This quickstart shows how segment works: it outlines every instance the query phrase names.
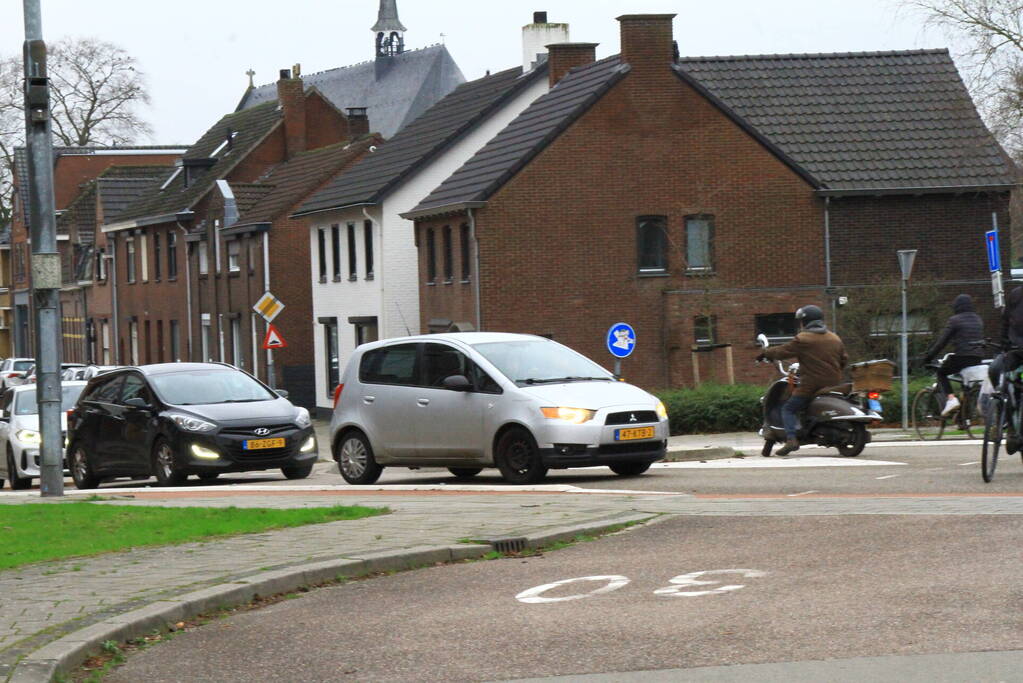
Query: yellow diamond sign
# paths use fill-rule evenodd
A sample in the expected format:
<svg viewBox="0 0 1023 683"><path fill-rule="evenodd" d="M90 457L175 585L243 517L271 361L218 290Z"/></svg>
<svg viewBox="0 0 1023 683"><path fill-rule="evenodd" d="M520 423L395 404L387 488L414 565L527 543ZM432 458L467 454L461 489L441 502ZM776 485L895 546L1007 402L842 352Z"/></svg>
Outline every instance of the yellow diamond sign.
<svg viewBox="0 0 1023 683"><path fill-rule="evenodd" d="M269 292L266 292L257 302L252 308L258 313L268 322L272 322L285 307L283 303Z"/></svg>

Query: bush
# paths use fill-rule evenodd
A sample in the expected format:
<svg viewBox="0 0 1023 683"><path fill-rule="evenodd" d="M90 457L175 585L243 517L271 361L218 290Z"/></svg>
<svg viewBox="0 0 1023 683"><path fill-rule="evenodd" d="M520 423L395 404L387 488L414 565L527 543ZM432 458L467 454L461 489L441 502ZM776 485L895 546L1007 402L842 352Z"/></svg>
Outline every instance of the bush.
<svg viewBox="0 0 1023 683"><path fill-rule="evenodd" d="M692 389L666 390L654 393L664 402L668 412L671 435L698 433L757 431L763 419L759 400L764 390L762 386L741 384L733 385L706 384Z"/></svg>
<svg viewBox="0 0 1023 683"><path fill-rule="evenodd" d="M883 418L883 423L901 426L902 421L901 398L901 384L900 380L894 380L891 391L885 392L881 395ZM915 394L921 389L931 386L935 380L933 375L928 376L910 377L909 386L909 410L912 411L912 404Z"/></svg>

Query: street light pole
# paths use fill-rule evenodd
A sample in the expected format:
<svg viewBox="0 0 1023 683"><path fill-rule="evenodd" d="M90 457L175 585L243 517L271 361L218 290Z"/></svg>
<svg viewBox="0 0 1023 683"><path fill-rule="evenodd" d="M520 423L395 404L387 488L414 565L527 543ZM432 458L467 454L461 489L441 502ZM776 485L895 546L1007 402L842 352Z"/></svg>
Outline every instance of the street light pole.
<svg viewBox="0 0 1023 683"><path fill-rule="evenodd" d="M908 283L918 250L898 250L897 254L899 261L901 273L901 315L902 321L901 344L901 357L902 379L901 383L902 405L902 423L903 429L908 429L909 425L908 416L909 405L908 392L908 324L907 293Z"/></svg>
<svg viewBox="0 0 1023 683"><path fill-rule="evenodd" d="M41 437L40 495L44 497L63 496L62 432L60 415L62 394L59 372L60 357L59 292L61 284L60 256L57 250L55 205L53 182L53 159L46 44L43 40L40 0L24 0L24 93L28 163L31 252L31 286L34 316L34 346L37 371L37 399Z"/></svg>

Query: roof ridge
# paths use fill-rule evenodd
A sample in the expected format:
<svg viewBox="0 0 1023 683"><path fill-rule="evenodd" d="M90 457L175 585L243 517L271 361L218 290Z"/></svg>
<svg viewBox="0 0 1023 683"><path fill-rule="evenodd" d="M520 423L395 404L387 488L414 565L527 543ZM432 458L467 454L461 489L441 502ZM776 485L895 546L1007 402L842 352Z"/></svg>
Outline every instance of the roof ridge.
<svg viewBox="0 0 1023 683"><path fill-rule="evenodd" d="M363 65L376 63L374 58L362 61L309 73L300 73L300 78L310 77L333 72L349 69ZM405 55L424 51L432 48L446 46L442 43L435 43L423 47L410 49L405 51L400 54L394 56L399 58ZM261 85L253 86L255 90L274 85L277 81L272 81Z"/></svg>
<svg viewBox="0 0 1023 683"><path fill-rule="evenodd" d="M693 56L680 58L679 63L694 62L700 62L754 60L811 59L834 58L865 58L895 56L907 56L937 54L949 54L948 48L931 48L925 49L874 51L819 53L785 53L750 55Z"/></svg>

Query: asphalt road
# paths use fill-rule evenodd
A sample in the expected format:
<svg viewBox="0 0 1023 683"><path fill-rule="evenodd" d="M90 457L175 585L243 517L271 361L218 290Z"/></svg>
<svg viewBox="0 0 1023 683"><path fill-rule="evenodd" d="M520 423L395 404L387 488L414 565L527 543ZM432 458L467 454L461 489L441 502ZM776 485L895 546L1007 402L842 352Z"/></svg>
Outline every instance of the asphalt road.
<svg viewBox="0 0 1023 683"><path fill-rule="evenodd" d="M259 610L219 620L134 656L109 681L178 681L495 680L602 672L625 672L777 662L1023 649L1023 566L1019 561L1019 517L928 516L796 517L677 517L541 556L435 567L327 588ZM941 660L926 660L934 670L914 668L924 679L943 680ZM709 680L706 669L698 676L674 671L669 680ZM853 680L857 677L818 673L816 680ZM601 679L640 680L640 674ZM685 576L717 569L731 572Z"/></svg>

